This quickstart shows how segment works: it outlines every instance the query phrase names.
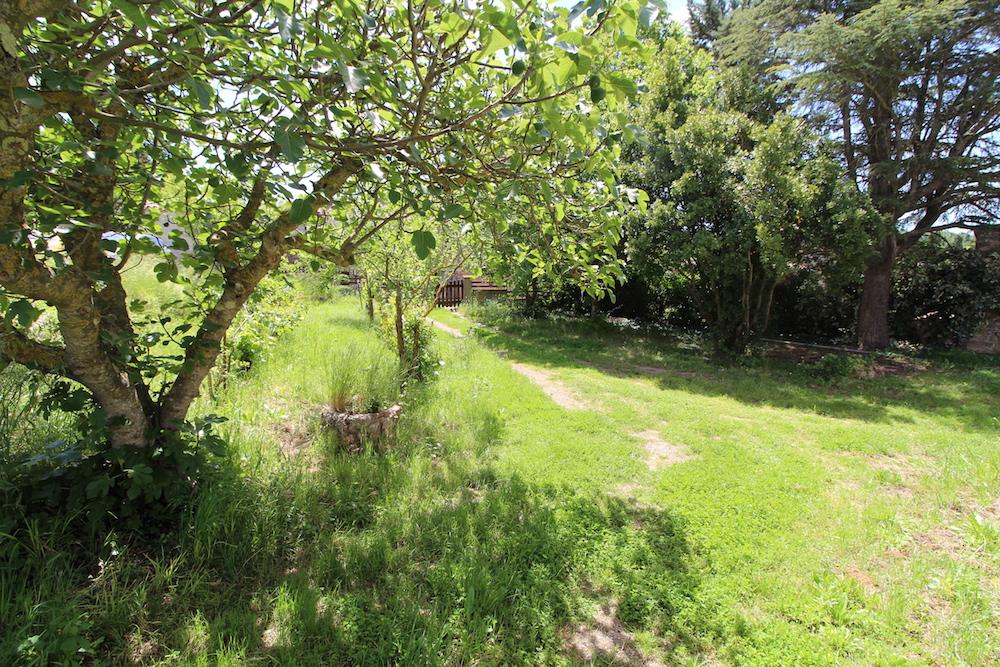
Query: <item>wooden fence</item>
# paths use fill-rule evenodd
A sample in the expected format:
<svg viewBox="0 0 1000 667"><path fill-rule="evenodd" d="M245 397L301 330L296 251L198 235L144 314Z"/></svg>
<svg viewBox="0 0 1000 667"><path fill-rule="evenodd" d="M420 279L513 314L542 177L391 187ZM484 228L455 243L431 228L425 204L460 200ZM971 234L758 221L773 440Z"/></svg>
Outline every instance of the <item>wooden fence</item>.
<svg viewBox="0 0 1000 667"><path fill-rule="evenodd" d="M443 285L437 297L437 305L444 307L454 307L459 305L464 299L464 281L461 279L451 279Z"/></svg>

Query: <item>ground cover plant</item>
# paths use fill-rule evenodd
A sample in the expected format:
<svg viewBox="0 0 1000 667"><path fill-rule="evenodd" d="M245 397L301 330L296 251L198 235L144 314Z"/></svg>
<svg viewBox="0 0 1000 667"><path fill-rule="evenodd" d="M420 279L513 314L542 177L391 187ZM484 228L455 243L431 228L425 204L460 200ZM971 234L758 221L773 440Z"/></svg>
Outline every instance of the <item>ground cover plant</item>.
<svg viewBox="0 0 1000 667"><path fill-rule="evenodd" d="M866 381L842 371L836 379L782 359L723 364L695 349L600 323L559 320L466 327L472 336L436 340L442 363L434 381L400 395L395 363L392 347L375 337L358 298L351 297L309 307L303 320L261 363L197 409L223 414L228 452L184 516L178 533L150 553L109 536L99 562L82 563L53 530L3 538L4 660L10 663L97 659L148 664L241 664L262 659L276 664L569 664L613 659L616 651L665 664L987 664L996 657L997 494L1000 484L997 368L962 359L928 361L923 369ZM362 401L402 400L407 409L391 446L352 457L316 428L311 407L336 398L339 378L361 373L371 384L355 383ZM613 638L611 654L600 653L601 639ZM567 409L561 390L578 403Z"/></svg>

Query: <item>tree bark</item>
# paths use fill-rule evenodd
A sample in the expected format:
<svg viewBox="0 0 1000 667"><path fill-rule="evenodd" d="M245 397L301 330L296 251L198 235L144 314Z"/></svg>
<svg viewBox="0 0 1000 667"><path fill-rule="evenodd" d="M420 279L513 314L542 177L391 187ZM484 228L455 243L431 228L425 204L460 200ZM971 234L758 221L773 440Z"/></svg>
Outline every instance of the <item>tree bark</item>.
<svg viewBox="0 0 1000 667"><path fill-rule="evenodd" d="M866 350L885 350L889 344L889 309L891 297L891 287L892 270L896 255L896 241L895 234L890 233L880 245L878 254L869 259L866 264L861 298L859 306L857 331L859 348Z"/></svg>
<svg viewBox="0 0 1000 667"><path fill-rule="evenodd" d="M394 316L397 353L400 362L405 363L406 354L403 316L403 312L401 288L397 286L395 292Z"/></svg>
<svg viewBox="0 0 1000 667"><path fill-rule="evenodd" d="M365 277L366 293L366 312L369 322L374 322L375 316L374 298L370 281Z"/></svg>
<svg viewBox="0 0 1000 667"><path fill-rule="evenodd" d="M213 367L222 349L222 342L231 324L262 279L279 265L285 253L302 245L305 239L294 235L298 224L292 219L288 208L263 233L257 253L242 266L229 268L225 273L225 283L219 299L206 315L193 342L186 350L183 367L162 400L157 427L175 429L184 421L193 402L199 396L202 383ZM346 160L331 169L316 185L313 196L313 205L319 208L341 189L347 180L362 167L356 160ZM328 259L349 257L354 249L348 242L338 249L329 251ZM256 208L261 204L252 198L247 206Z"/></svg>

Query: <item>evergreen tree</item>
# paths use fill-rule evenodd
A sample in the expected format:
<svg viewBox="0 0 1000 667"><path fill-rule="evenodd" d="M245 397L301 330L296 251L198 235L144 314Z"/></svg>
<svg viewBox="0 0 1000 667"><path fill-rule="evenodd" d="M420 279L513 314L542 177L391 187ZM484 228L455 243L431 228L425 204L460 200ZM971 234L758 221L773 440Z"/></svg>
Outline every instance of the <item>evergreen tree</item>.
<svg viewBox="0 0 1000 667"><path fill-rule="evenodd" d="M1000 60L996 46L1000 37L1000 3L996 0L863 0L817 3L794 0L768 0L736 15L721 47L729 61L785 67L785 82L792 83L812 121L838 138L843 165L859 189L867 193L883 219L883 231L866 265L857 325L859 346L869 349L884 349L889 343L888 319L893 269L898 254L912 246L922 234L946 228L995 223L1000 217Z"/></svg>
<svg viewBox="0 0 1000 667"><path fill-rule="evenodd" d="M688 0L687 5L689 16L689 25L692 38L696 44L710 49L723 32L730 16L737 9L750 6L753 0Z"/></svg>

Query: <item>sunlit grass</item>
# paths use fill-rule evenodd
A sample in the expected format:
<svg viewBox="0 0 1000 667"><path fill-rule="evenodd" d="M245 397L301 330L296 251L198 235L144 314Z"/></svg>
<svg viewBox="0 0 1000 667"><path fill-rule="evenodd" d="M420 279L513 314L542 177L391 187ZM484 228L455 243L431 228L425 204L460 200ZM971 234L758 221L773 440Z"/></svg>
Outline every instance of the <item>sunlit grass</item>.
<svg viewBox="0 0 1000 667"><path fill-rule="evenodd" d="M916 375L826 383L789 363L757 360L725 365L667 341L584 322L521 322L471 337L435 339L443 362L429 384L401 388L391 348L376 335L352 300L313 306L305 318L261 364L198 404L198 412L223 414L230 453L215 477L204 481L178 532L157 548L108 547L100 563L74 564L57 535L4 541L0 573L5 629L0 662L61 662L88 655L119 664L572 664L565 634L609 600L647 658L680 665L990 664L997 655L997 493L1000 487L999 370L980 362L951 367L942 362ZM377 451L344 455L313 419L322 404L384 405L395 400L406 406L397 437ZM511 366L511 361L542 370L587 407L566 410ZM650 431L689 454L683 461L650 470L641 433ZM439 311L434 316L469 331L468 321Z"/></svg>

